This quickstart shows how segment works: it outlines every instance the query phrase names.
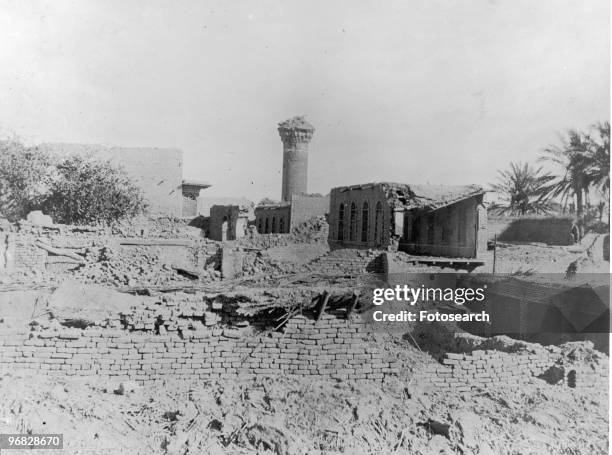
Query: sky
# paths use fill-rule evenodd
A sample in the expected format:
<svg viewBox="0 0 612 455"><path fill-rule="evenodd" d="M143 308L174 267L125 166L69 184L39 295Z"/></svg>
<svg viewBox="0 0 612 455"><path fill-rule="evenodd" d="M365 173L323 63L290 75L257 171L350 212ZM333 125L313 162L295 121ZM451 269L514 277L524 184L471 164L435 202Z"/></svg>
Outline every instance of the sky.
<svg viewBox="0 0 612 455"><path fill-rule="evenodd" d="M16 135L26 142L75 142L127 146L179 147L184 151L184 177L212 183L203 195L280 199L283 150L276 124L295 115L304 115L317 128L309 147L309 192L327 193L336 186L378 181L487 185L512 161L535 161L545 146L558 143L558 135L571 127L582 129L610 117L610 8L608 0L514 0L308 1L274 0L241 1L69 0L38 1L0 0L0 135Z"/></svg>

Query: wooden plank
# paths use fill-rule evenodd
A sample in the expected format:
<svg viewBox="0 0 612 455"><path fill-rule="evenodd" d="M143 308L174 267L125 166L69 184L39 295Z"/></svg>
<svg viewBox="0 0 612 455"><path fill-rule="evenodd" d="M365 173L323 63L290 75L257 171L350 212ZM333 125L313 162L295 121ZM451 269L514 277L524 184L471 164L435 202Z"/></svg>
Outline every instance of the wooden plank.
<svg viewBox="0 0 612 455"><path fill-rule="evenodd" d="M322 302L316 320L317 321L321 318L327 306L330 296L329 292L325 291L324 291L321 297Z"/></svg>
<svg viewBox="0 0 612 455"><path fill-rule="evenodd" d="M83 263L85 262L84 258L71 251L66 250L52 247L43 243L37 240L34 244L38 247L48 252L57 256L64 256L70 258L79 263Z"/></svg>
<svg viewBox="0 0 612 455"><path fill-rule="evenodd" d="M137 246L184 246L188 247L193 245L193 241L185 239L140 239L136 238L132 239L124 238L119 243L120 245Z"/></svg>

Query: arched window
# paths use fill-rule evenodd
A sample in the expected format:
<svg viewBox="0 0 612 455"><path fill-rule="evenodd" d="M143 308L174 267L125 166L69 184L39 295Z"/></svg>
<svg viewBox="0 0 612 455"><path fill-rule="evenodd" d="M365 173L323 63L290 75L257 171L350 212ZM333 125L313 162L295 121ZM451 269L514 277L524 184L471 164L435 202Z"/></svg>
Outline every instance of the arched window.
<svg viewBox="0 0 612 455"><path fill-rule="evenodd" d="M279 220L279 231L280 233L284 233L284 217L281 217Z"/></svg>
<svg viewBox="0 0 612 455"><path fill-rule="evenodd" d="M271 231L272 233L276 233L276 217L272 217Z"/></svg>
<svg viewBox="0 0 612 455"><path fill-rule="evenodd" d="M264 231L265 233L269 233L269 218L266 217L265 222L265 231Z"/></svg>
<svg viewBox="0 0 612 455"><path fill-rule="evenodd" d="M375 212L374 235L374 240L377 245L382 245L382 205L380 201L376 202Z"/></svg>
<svg viewBox="0 0 612 455"><path fill-rule="evenodd" d="M351 241L355 241L357 236L357 213L356 204L352 201L350 208L350 215L349 236L349 240Z"/></svg>
<svg viewBox="0 0 612 455"><path fill-rule="evenodd" d="M344 237L344 225L345 207L343 203L341 203L339 207L338 220L338 225L337 240L341 242L343 241Z"/></svg>
<svg viewBox="0 0 612 455"><path fill-rule="evenodd" d="M365 201L362 206L361 229L361 242L366 243L368 242L369 212L369 206L367 201Z"/></svg>

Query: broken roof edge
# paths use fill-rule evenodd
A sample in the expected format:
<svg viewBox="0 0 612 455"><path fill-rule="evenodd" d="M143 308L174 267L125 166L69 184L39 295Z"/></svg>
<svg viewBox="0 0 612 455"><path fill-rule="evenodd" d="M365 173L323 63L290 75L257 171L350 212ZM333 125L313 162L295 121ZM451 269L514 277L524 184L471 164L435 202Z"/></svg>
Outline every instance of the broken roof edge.
<svg viewBox="0 0 612 455"><path fill-rule="evenodd" d="M410 184L406 184L391 182L372 182L368 183L332 188L332 191L341 192L374 188L379 187L383 190L388 201L391 207L402 209L412 209L421 208L435 210L457 203L463 200L481 195L487 192L482 186L474 184L462 185L454 185Z"/></svg>
<svg viewBox="0 0 612 455"><path fill-rule="evenodd" d="M292 204L285 202L282 203L274 204L259 205L255 206L255 210L260 209L272 210L279 209L290 208Z"/></svg>

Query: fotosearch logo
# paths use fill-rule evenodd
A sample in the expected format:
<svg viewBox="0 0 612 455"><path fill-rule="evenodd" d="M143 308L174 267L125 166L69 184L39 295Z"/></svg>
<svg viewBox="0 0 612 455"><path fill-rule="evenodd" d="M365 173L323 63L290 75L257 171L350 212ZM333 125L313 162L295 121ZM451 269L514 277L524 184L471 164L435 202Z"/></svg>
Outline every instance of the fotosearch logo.
<svg viewBox="0 0 612 455"><path fill-rule="evenodd" d="M481 302L485 300L485 295L486 285L476 288L451 288L429 287L423 285L419 287L411 287L407 285L397 285L393 288L375 288L373 294L373 304L379 306L386 302L405 302L411 305L414 305L420 302L438 302L453 303L459 305L472 302Z"/></svg>

